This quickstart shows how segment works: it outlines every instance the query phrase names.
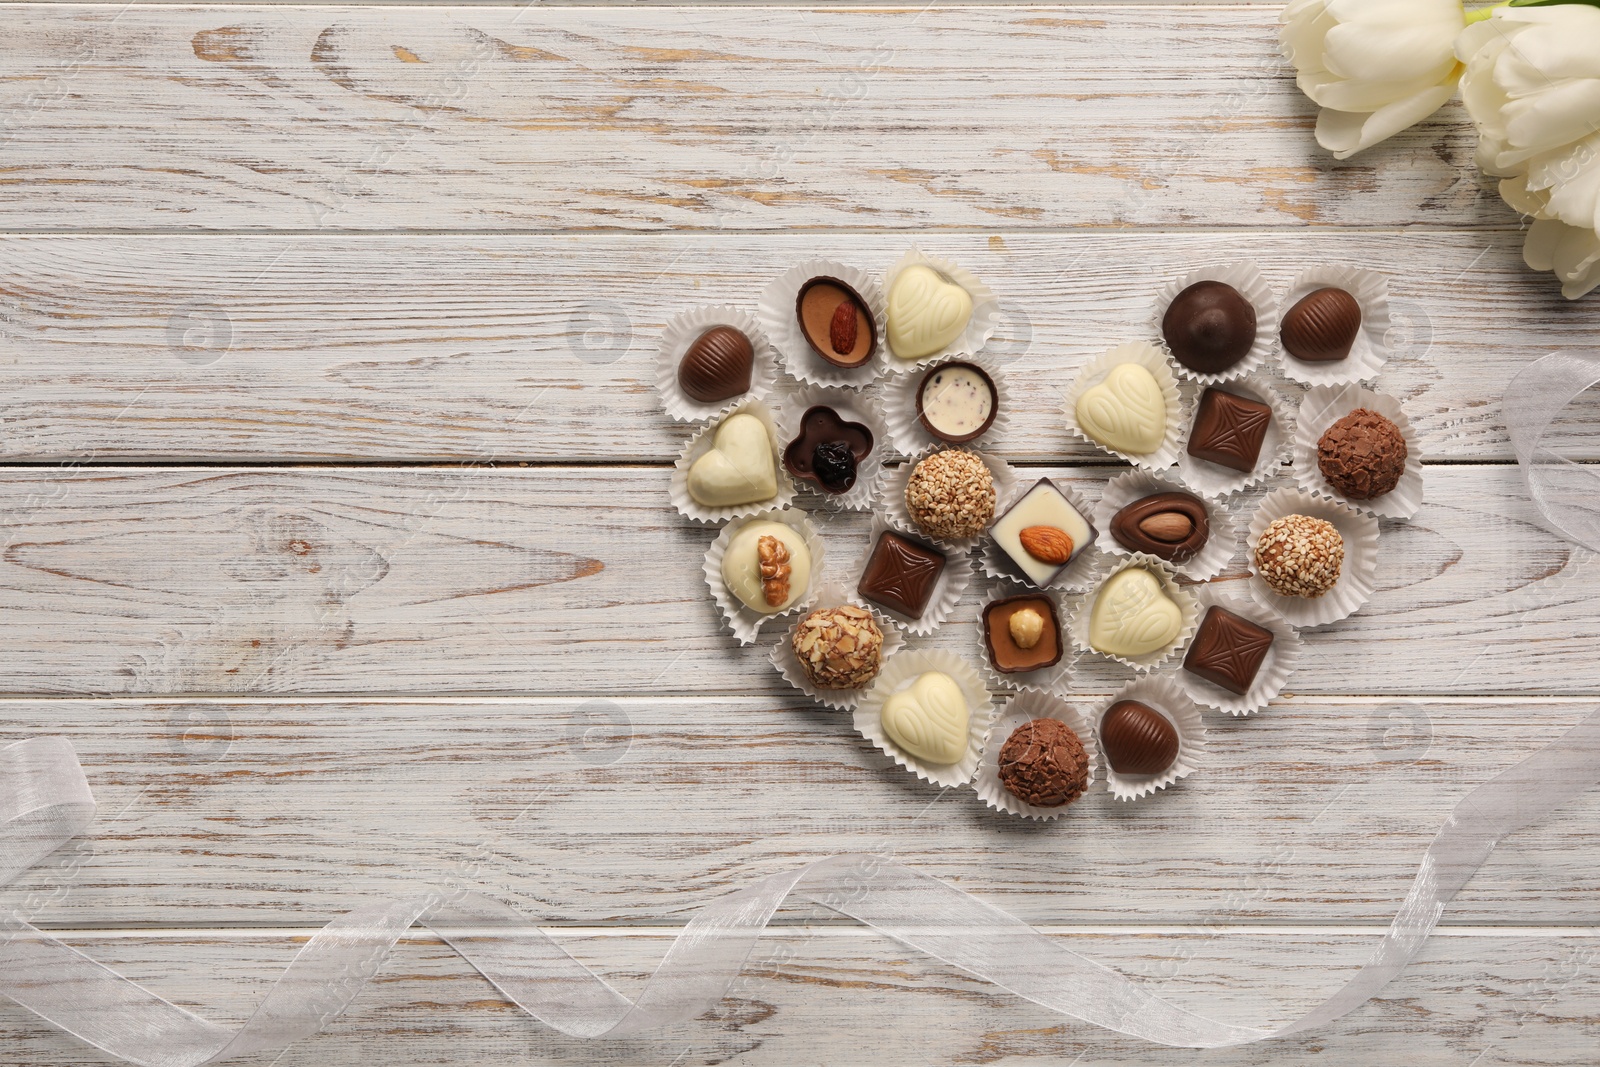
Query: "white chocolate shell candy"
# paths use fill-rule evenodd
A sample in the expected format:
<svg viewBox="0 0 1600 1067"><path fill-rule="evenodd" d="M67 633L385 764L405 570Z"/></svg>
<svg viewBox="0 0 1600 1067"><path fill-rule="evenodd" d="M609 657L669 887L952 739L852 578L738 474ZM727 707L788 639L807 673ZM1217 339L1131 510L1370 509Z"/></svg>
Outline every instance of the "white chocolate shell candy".
<svg viewBox="0 0 1600 1067"><path fill-rule="evenodd" d="M1167 596L1160 580L1148 570L1135 566L1116 573L1101 588L1095 599L1090 618L1089 643L1097 650L1111 655L1134 658L1154 652L1173 642L1183 627L1182 609Z"/></svg>
<svg viewBox="0 0 1600 1067"><path fill-rule="evenodd" d="M937 765L955 764L968 752L970 713L962 688L949 676L936 670L921 674L912 685L885 700L880 715L883 730L893 742L918 759Z"/></svg>
<svg viewBox="0 0 1600 1067"><path fill-rule="evenodd" d="M923 358L942 350L963 334L972 315L973 305L971 295L960 286L948 281L936 271L924 264L903 269L896 278L889 295L887 310L887 337L890 349L896 357L907 360Z"/></svg>
<svg viewBox="0 0 1600 1067"><path fill-rule="evenodd" d="M1123 363L1113 368L1100 383L1085 391L1078 399L1075 412L1079 427L1085 434L1109 449L1134 455L1146 455L1160 448L1165 438L1167 407L1160 386L1151 372L1139 364Z"/></svg>
<svg viewBox="0 0 1600 1067"><path fill-rule="evenodd" d="M754 415L739 413L724 421L714 435L712 448L692 464L687 475L687 489L694 500L707 507L725 507L768 500L777 495L776 461L767 427Z"/></svg>
<svg viewBox="0 0 1600 1067"><path fill-rule="evenodd" d="M811 557L801 532L786 524L768 521L750 522L734 534L723 555L722 572L725 587L754 611L767 614L781 613L794 605L805 592L810 582Z"/></svg>

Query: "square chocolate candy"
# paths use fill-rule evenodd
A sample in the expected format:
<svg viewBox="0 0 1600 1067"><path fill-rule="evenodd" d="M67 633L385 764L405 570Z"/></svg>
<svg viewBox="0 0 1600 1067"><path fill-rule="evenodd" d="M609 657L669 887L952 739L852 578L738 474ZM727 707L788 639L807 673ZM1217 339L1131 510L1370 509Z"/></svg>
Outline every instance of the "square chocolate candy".
<svg viewBox="0 0 1600 1067"><path fill-rule="evenodd" d="M874 547L859 581L857 591L865 599L913 619L919 619L926 609L946 565L944 553L891 531L884 531Z"/></svg>
<svg viewBox="0 0 1600 1067"><path fill-rule="evenodd" d="M1275 636L1271 631L1221 607L1211 606L1202 620L1183 662L1183 669L1236 695L1246 695L1270 650Z"/></svg>
<svg viewBox="0 0 1600 1067"><path fill-rule="evenodd" d="M1209 387L1202 395L1192 426L1187 451L1191 456L1243 472L1254 470L1271 423L1272 411L1269 406L1254 399Z"/></svg>

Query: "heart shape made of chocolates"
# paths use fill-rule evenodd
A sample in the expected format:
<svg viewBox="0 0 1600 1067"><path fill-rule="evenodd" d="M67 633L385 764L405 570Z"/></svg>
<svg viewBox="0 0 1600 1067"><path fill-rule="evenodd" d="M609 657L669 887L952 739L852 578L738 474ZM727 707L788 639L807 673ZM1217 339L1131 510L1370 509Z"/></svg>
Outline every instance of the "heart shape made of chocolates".
<svg viewBox="0 0 1600 1067"><path fill-rule="evenodd" d="M912 755L931 764L950 765L959 762L968 752L970 715L966 698L959 685L947 675L935 670L920 675L911 686L885 699L880 715L883 727L889 738Z"/></svg>
<svg viewBox="0 0 1600 1067"><path fill-rule="evenodd" d="M939 352L961 336L970 320L973 308L971 296L964 288L946 280L931 268L919 265L907 268L899 273L890 291L887 312L887 337L892 352L900 359L917 359Z"/></svg>
<svg viewBox="0 0 1600 1067"><path fill-rule="evenodd" d="M777 496L776 462L768 429L761 420L752 415L740 413L728 418L715 432L712 448L690 466L687 477L687 490L695 500L708 507L725 507L767 500Z"/></svg>
<svg viewBox="0 0 1600 1067"><path fill-rule="evenodd" d="M1183 626L1182 611L1167 595L1161 581L1145 568L1135 566L1117 573L1104 584L1095 599L1090 619L1090 642L1097 650L1117 656L1136 658L1162 649L1177 637Z"/></svg>
<svg viewBox="0 0 1600 1067"><path fill-rule="evenodd" d="M1146 455L1156 451L1164 441L1167 425L1167 405L1159 384L1149 370L1137 363L1122 363L1111 369L1102 381L1084 392L1077 400L1075 412L1080 429L1091 438L1109 449L1134 455Z"/></svg>

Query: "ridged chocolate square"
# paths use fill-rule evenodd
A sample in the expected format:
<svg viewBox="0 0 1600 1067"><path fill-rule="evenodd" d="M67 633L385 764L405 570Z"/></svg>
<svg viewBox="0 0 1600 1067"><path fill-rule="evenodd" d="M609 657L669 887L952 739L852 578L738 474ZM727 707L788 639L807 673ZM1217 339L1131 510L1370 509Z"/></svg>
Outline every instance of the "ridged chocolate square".
<svg viewBox="0 0 1600 1067"><path fill-rule="evenodd" d="M857 591L864 598L913 619L920 618L927 606L946 564L946 558L943 553L886 530L880 537L868 560Z"/></svg>
<svg viewBox="0 0 1600 1067"><path fill-rule="evenodd" d="M1201 397L1191 431L1187 451L1191 456L1244 472L1254 470L1271 421L1271 408L1262 402L1209 387Z"/></svg>
<svg viewBox="0 0 1600 1067"><path fill-rule="evenodd" d="M1248 692L1273 643L1275 635L1269 630L1218 606L1211 606L1203 619L1182 664L1185 670L1236 695L1243 695Z"/></svg>

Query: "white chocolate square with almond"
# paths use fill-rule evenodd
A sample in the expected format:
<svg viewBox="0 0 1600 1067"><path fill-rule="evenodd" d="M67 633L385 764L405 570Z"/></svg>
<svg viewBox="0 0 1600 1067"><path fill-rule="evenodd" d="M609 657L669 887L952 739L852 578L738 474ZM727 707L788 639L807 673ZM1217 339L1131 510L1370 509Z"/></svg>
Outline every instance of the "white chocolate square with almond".
<svg viewBox="0 0 1600 1067"><path fill-rule="evenodd" d="M1045 588L1068 563L1091 544L1095 535L1092 527L1086 519L1048 479L1042 479L992 525L990 533L996 543L1036 587ZM1024 542L1024 532L1037 527L1051 528L1063 534L1071 541L1070 551L1065 559L1049 554L1043 559L1029 551ZM1037 548L1041 539L1035 534L1027 539Z"/></svg>

